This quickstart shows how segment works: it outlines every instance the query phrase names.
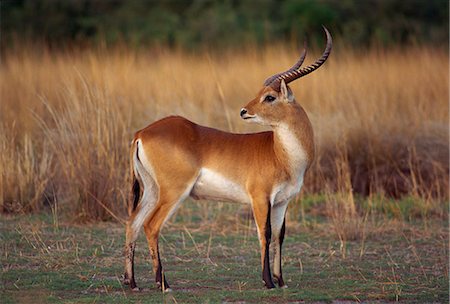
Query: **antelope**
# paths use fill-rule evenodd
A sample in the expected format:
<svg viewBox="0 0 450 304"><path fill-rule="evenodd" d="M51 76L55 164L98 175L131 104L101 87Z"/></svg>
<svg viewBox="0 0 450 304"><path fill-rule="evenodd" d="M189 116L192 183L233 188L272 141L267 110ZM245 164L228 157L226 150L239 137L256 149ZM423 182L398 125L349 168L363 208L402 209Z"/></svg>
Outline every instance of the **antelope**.
<svg viewBox="0 0 450 304"><path fill-rule="evenodd" d="M135 133L131 146L131 172L133 179L132 189L133 199L128 205L129 218L126 227L125 266L124 284L129 285L133 291L138 291L134 276L134 255L137 236L143 225L151 255L156 284L163 292L170 291L161 263L158 241L160 231L163 225L187 197L217 201L227 201L251 204L260 244L261 254L262 280L268 289L275 288L274 279L282 289L288 287L283 280L281 262L282 246L285 233L285 216L289 200L300 192L305 174L313 160L315 151L312 126L304 109L295 99L289 83L316 70L327 60L332 48L332 37L324 26L327 39L325 51L314 64L301 68L306 56L306 47L302 53L300 59L289 69L268 78L255 98L239 111L241 118L247 121L270 127L272 131L247 134L235 134L199 125L179 116L170 116L155 122ZM270 242L274 241L275 249L273 265L273 279L270 270L269 249Z"/></svg>

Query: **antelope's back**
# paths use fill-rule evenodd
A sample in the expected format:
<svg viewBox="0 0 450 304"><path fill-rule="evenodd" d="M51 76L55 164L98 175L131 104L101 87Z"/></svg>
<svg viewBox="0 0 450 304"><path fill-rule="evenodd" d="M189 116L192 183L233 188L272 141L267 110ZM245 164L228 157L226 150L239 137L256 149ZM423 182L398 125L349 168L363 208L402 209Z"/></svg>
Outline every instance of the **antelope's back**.
<svg viewBox="0 0 450 304"><path fill-rule="evenodd" d="M220 173L237 182L245 182L251 172L260 172L255 167L264 168L265 173L269 173L278 166L273 158L273 131L248 134L240 134L230 133L196 124L180 116L170 116L155 122L136 133L135 140L139 139L144 147L145 153L154 166L170 168L178 171L187 166L198 169L207 168Z"/></svg>

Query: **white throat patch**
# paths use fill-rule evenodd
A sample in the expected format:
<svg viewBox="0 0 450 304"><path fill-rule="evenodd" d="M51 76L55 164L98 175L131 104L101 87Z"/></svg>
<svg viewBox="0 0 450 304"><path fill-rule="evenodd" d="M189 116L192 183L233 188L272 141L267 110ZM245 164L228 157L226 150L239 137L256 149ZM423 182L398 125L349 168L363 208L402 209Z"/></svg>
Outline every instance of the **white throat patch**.
<svg viewBox="0 0 450 304"><path fill-rule="evenodd" d="M292 180L277 185L272 189L271 198L271 204L275 205L288 200L300 192L303 182L304 173L308 164L308 157L306 152L294 132L291 131L287 125L283 124L277 126L275 130L277 136L284 149L287 154L291 176Z"/></svg>
<svg viewBox="0 0 450 304"><path fill-rule="evenodd" d="M295 172L302 169L302 167L306 167L308 161L308 157L302 145L298 139L294 132L292 132L286 124L281 124L277 126L275 132L283 146L283 147L287 154L289 159L291 169Z"/></svg>

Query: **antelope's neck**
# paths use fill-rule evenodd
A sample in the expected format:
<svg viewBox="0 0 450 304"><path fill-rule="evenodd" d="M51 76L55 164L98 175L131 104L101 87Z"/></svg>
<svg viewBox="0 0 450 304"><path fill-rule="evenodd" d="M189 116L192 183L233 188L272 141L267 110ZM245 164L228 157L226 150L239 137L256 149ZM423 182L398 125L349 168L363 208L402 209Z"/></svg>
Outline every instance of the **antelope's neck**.
<svg viewBox="0 0 450 304"><path fill-rule="evenodd" d="M274 147L277 158L281 161L291 177L295 178L303 174L310 165L314 157L314 143L312 127L310 122L304 110L299 105L293 112L288 114L285 120L274 127Z"/></svg>

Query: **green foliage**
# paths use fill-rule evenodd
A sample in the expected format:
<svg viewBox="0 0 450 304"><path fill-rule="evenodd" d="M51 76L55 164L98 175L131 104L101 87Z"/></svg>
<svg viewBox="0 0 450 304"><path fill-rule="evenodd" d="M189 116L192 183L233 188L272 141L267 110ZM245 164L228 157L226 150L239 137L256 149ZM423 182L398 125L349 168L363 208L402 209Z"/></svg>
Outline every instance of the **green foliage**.
<svg viewBox="0 0 450 304"><path fill-rule="evenodd" d="M253 43L260 44L283 40L294 41L303 40L305 34L313 35L313 41L323 38L319 27L323 24L330 28L335 36L344 39L347 45L362 46L373 44L388 46L398 44L430 43L440 45L447 45L448 37L448 1L442 0L369 0L365 1L349 0L292 0L230 1L198 0L178 1L174 0L156 1L133 0L125 1L116 0L106 1L71 0L65 1L41 0L6 0L1 2L1 48L7 48L13 42L33 41L42 42L54 47L103 43L114 44L121 42L134 46L146 45L191 48L197 48L202 46L239 48L244 44Z"/></svg>

